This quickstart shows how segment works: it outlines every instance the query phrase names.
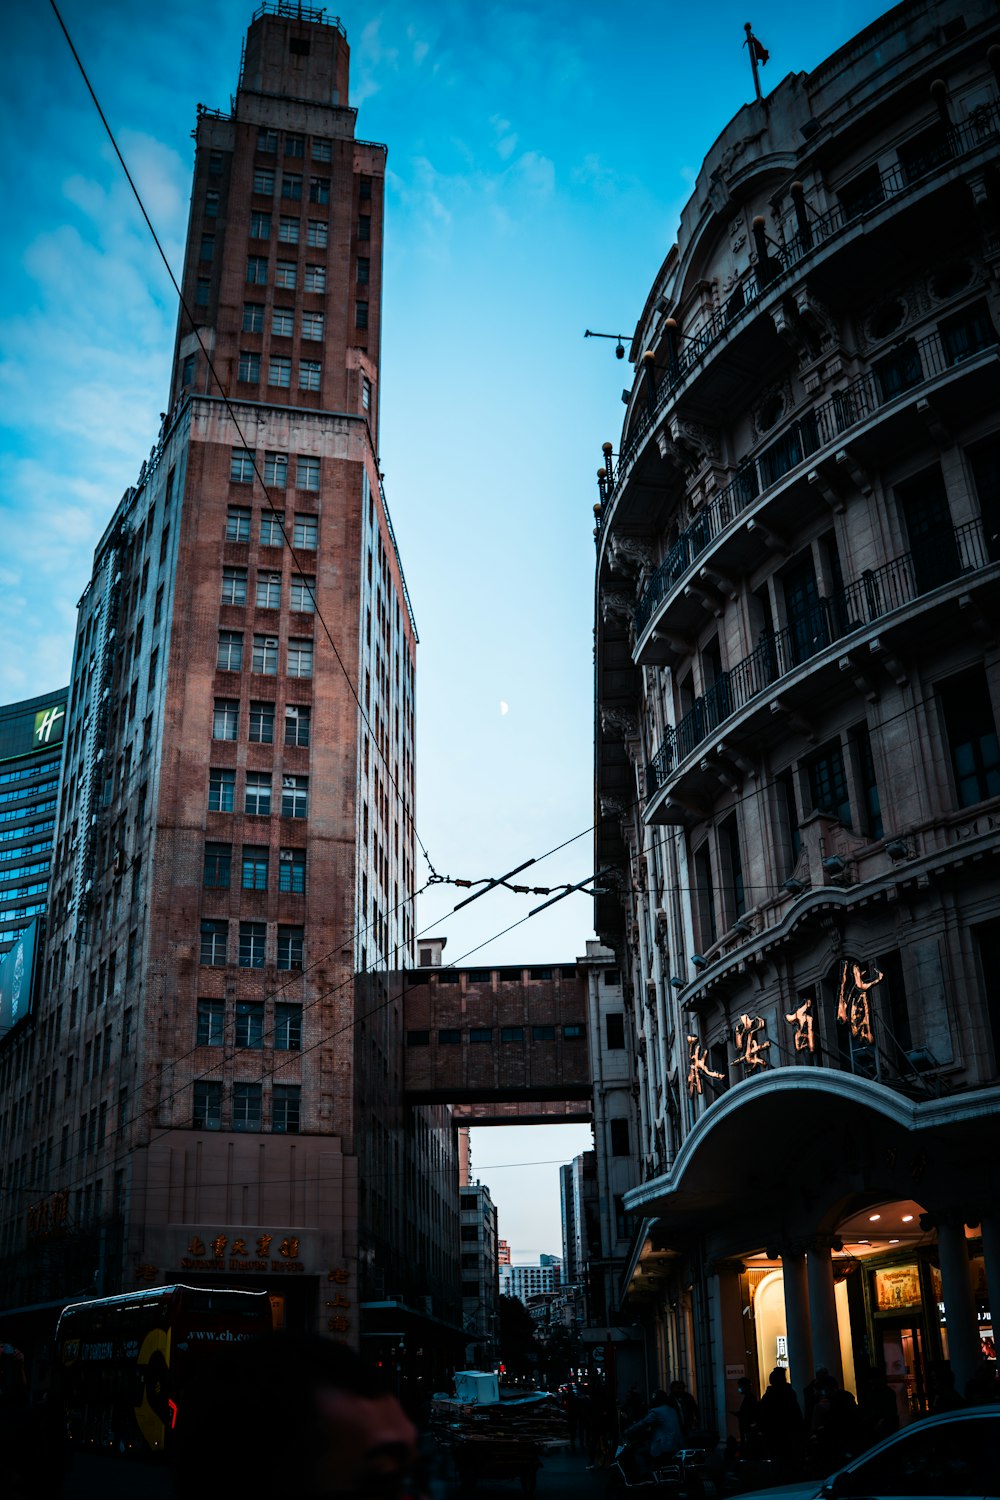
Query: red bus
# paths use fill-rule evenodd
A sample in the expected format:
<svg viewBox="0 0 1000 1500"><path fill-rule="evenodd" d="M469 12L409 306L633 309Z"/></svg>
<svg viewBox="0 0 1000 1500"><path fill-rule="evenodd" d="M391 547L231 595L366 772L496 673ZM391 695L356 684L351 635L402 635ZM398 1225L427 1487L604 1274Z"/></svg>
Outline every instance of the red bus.
<svg viewBox="0 0 1000 1500"><path fill-rule="evenodd" d="M211 1358L213 1349L257 1338L273 1330L271 1303L266 1292L171 1285L66 1306L57 1324L56 1347L68 1436L73 1443L93 1451L138 1456L168 1452L187 1377Z"/></svg>

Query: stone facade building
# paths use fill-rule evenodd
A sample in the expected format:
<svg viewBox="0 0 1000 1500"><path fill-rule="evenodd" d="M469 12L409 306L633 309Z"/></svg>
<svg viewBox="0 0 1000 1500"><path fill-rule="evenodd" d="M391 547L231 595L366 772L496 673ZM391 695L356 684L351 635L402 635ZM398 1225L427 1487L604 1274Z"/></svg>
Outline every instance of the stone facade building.
<svg viewBox="0 0 1000 1500"><path fill-rule="evenodd" d="M642 1182L625 1196L638 1225L622 1288L625 1316L643 1319L661 1379L679 1375L723 1428L743 1372L760 1387L782 1362L799 1392L822 1364L856 1390L870 1363L885 1370L904 1415L925 1411L942 1360L962 1386L994 1351L991 1308L1000 1304L1000 870L1000 660L996 625L1000 615L1000 176L1000 34L994 5L911 2L894 9L809 74L792 74L730 121L710 150L633 336L634 376L618 453L606 443L597 526L597 868L616 867L597 903L597 929L623 966L640 1093Z"/></svg>
<svg viewBox="0 0 1000 1500"><path fill-rule="evenodd" d="M8 1308L189 1278L267 1286L286 1322L360 1338L359 1194L398 1194L401 1166L387 1154L358 1185L359 1067L383 1068L394 1017L384 982L358 1015L355 972L403 969L413 958L415 628L379 475L377 452L384 147L356 139L344 29L308 8L263 4L249 29L231 112L198 109L192 203L169 409L148 460L110 518L80 604L69 701L44 984L37 1009L33 1080L55 1079L41 1109L6 1138L5 1154L20 1164L0 1209L3 1298ZM457 1187L454 1141L433 1111L413 1111L415 1173L445 1162ZM426 1223L454 1258L455 1192ZM457 1305L453 1269L440 1295Z"/></svg>

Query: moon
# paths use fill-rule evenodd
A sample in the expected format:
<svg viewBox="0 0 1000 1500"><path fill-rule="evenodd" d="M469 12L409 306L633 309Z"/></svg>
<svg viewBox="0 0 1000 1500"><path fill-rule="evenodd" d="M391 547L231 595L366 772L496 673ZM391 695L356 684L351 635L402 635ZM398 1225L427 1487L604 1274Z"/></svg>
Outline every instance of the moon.
<svg viewBox="0 0 1000 1500"><path fill-rule="evenodd" d="M509 704L501 699L499 707L501 716L506 716L509 711Z"/></svg>

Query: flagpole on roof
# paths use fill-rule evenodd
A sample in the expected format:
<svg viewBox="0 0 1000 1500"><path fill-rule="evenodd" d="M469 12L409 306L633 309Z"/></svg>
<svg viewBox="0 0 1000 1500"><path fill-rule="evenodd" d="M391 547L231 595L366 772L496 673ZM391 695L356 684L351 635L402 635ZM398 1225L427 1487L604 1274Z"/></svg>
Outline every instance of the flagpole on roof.
<svg viewBox="0 0 1000 1500"><path fill-rule="evenodd" d="M744 27L746 38L744 45L748 48L757 102L763 102L763 98L760 84L758 64L763 65L768 61L769 55L768 51L752 33L752 23L747 22Z"/></svg>

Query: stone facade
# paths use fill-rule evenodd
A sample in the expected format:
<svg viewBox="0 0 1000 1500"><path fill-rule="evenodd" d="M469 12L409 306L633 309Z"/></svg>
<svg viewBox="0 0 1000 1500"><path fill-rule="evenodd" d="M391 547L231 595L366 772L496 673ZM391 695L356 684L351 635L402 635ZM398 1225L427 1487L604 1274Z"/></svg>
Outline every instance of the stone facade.
<svg viewBox="0 0 1000 1500"><path fill-rule="evenodd" d="M605 443L597 533L597 867L617 866L597 904L597 931L620 957L639 1077L642 1182L625 1197L638 1222L621 1296L646 1325L661 1377L680 1376L723 1428L742 1372L761 1385L783 1359L799 1392L822 1363L856 1389L867 1361L884 1367L905 1414L926 1410L938 1362L949 1359L961 1387L992 1347L989 1300L1000 1301L1000 1224L992 1208L1000 1127L1000 753L997 749L1000 469L997 267L1000 253L1000 54L995 9L914 3L898 6L812 73L790 75L725 126L705 161L631 343L636 374L618 452ZM906 1270L906 1300L883 1300Z"/></svg>

